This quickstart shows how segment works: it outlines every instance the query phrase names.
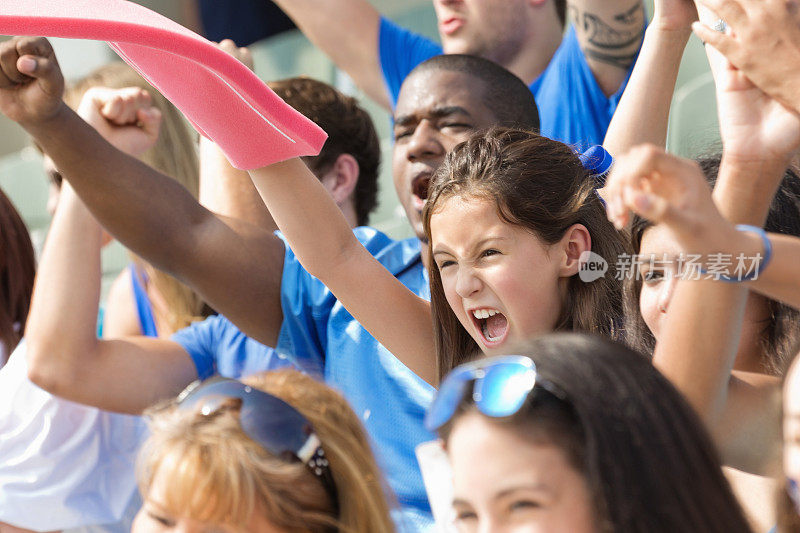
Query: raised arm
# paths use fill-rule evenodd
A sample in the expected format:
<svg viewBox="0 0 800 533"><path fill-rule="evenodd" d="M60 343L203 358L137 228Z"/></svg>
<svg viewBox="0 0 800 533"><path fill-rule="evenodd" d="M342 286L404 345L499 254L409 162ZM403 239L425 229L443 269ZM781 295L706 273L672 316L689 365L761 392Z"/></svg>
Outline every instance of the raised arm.
<svg viewBox="0 0 800 533"><path fill-rule="evenodd" d="M59 203L39 266L26 335L29 377L36 384L52 393L74 401L110 410L137 413L156 401L173 396L196 377L194 366L188 354L177 343L140 337L109 341L96 339L96 326L101 280L100 253L103 237L101 228L75 194L68 182L64 182ZM103 118L117 123L138 122L145 135L137 136L110 137L121 149L133 155L140 155L157 139L160 117L158 110L150 107L146 93L137 89L113 90L103 89L87 93L84 100L91 106L98 97L106 102L102 109Z"/></svg>
<svg viewBox="0 0 800 533"><path fill-rule="evenodd" d="M619 224L626 223L625 209L631 209L654 222L666 224L684 252L707 255L725 250L724 244L736 238L729 221L763 226L774 193L782 178L789 157L800 143L800 119L753 87L740 73L727 68L718 78L718 98L725 151L713 201L698 167L652 148L638 150L631 159L619 160L611 178L607 196L610 215ZM771 393L768 379L750 374L732 372L742 332L742 323L747 291L741 284L726 284L708 280L680 279L677 284L653 362L686 396L714 433L727 464L750 471L763 472L767 453L776 444L768 427ZM648 176L640 182L638 176Z"/></svg>
<svg viewBox="0 0 800 533"><path fill-rule="evenodd" d="M63 80L53 51L47 39L26 37L13 39L0 44L0 110L22 125L48 154L101 224L127 247L155 266L171 274L197 291L210 305L230 318L247 334L265 344L274 345L281 325L280 286L284 253L283 244L268 231L237 220L214 215L203 207L179 184L113 147L62 102ZM135 128L122 126L132 136L142 134Z"/></svg>
<svg viewBox="0 0 800 533"><path fill-rule="evenodd" d="M271 232L277 228L266 207L261 200L247 172L234 168L219 147L207 138L200 136L200 174L199 203L216 214L248 222ZM226 39L219 43L220 48L235 57L252 70L253 62L250 51L246 48L237 47L233 41Z"/></svg>
<svg viewBox="0 0 800 533"><path fill-rule="evenodd" d="M627 75L628 70L633 63L642 43L645 18L644 3L640 0L568 0L569 14L574 25L578 41L590 67L601 89L609 96L617 92Z"/></svg>
<svg viewBox="0 0 800 533"><path fill-rule="evenodd" d="M610 123L603 145L612 156L621 155L638 144L649 143L662 147L666 145L667 126L671 102L683 53L690 34L690 25L698 16L693 0L656 0L653 18L646 31L641 50L624 93Z"/></svg>
<svg viewBox="0 0 800 533"><path fill-rule="evenodd" d="M382 77L378 52L378 38L380 22L380 13L366 0L273 0L293 20L300 30L340 68L346 72L367 95L387 110L391 109L390 102Z"/></svg>
<svg viewBox="0 0 800 533"><path fill-rule="evenodd" d="M739 284L728 284L710 280L685 268L677 281L657 343L652 363L674 383L704 420L715 438L726 464L751 472L764 472L766 451L775 444L769 425L769 400L771 392L763 379L742 381L731 377L741 335L747 289ZM709 254L725 251L719 246L726 233L716 233L716 229L733 227L714 206L710 189L697 163L673 156L654 146L641 146L617 159L605 192L610 218L621 228L628 222L628 209L656 224L666 226L684 254L698 254L706 259ZM733 177L734 170L720 170Z"/></svg>
<svg viewBox="0 0 800 533"><path fill-rule="evenodd" d="M170 341L140 337L103 341L95 337L101 275L100 260L101 230L66 182L39 267L26 333L29 378L36 384L51 393L73 401L116 412L139 413L154 402L174 396L197 376L192 360L179 344Z"/></svg>
<svg viewBox="0 0 800 533"><path fill-rule="evenodd" d="M360 243L353 234L343 215L321 183L298 158L250 172L252 179L261 196L303 267L327 286L351 314L382 344L413 371L430 383L435 383L435 351L429 303L416 296L379 263Z"/></svg>

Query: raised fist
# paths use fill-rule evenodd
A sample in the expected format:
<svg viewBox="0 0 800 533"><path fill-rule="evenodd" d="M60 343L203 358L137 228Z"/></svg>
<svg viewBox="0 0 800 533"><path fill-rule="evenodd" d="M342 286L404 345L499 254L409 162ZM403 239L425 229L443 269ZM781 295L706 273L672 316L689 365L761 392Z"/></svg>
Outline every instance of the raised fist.
<svg viewBox="0 0 800 533"><path fill-rule="evenodd" d="M135 157L139 157L157 143L162 116L160 110L152 105L150 94L141 88L135 87L116 89L101 87L94 87L85 92L78 109L78 114L115 147Z"/></svg>
<svg viewBox="0 0 800 533"><path fill-rule="evenodd" d="M64 106L62 99L64 88L64 80L52 47L47 39L40 37L16 37L10 40L0 43L0 111L11 119L23 125L44 122L56 115Z"/></svg>

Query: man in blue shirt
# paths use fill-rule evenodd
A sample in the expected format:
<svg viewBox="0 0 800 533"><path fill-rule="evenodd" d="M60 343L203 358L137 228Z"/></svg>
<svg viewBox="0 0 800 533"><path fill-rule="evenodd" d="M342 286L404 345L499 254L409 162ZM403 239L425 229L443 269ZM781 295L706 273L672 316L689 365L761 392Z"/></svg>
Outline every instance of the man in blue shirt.
<svg viewBox="0 0 800 533"><path fill-rule="evenodd" d="M213 338L241 339L239 332L231 333L232 323L248 335L298 362L323 364L326 381L343 392L366 425L380 463L403 511L398 519L402 530L422 530L432 526L429 506L414 452L415 446L434 437L421 424L434 390L374 340L321 283L304 270L292 252L268 231L205 211L187 192L156 171L131 162L97 137L83 133L83 125L65 115L67 124L50 121L41 130L35 122L24 122L104 227L134 252L186 282L232 322L219 320ZM428 180L448 152L477 130L498 124L538 128L538 115L533 95L517 77L491 62L474 56L452 55L433 57L410 74L398 96L392 169L398 196L418 237L425 238L420 221ZM59 375L79 375L81 371L62 372L64 363L44 346L31 346L31 380L55 394L101 407L127 405L133 411L176 392L195 377L221 369L218 356L195 358L196 367L183 351L129 342L127 357L106 350L96 354L84 354L81 366L94 368L92 374L116 385L112 388L87 387L87 375L79 382L59 382ZM356 233L363 244L412 291L422 297L429 297L421 238L397 242L370 228L357 228ZM190 353L192 343L177 337ZM341 165L340 172L352 167L352 161ZM99 396L87 396L87 390L100 391ZM0 101L11 96L0 90Z"/></svg>
<svg viewBox="0 0 800 533"><path fill-rule="evenodd" d="M437 54L470 54L493 60L522 79L535 95L541 117L541 134L584 148L602 142L642 42L645 19L643 1L634 0L433 0L442 46L400 27L385 18L366 0L276 0L277 4L294 20L298 27L342 69L347 72L370 97L387 108L394 108L402 81L416 65ZM568 12L572 23L565 33Z"/></svg>

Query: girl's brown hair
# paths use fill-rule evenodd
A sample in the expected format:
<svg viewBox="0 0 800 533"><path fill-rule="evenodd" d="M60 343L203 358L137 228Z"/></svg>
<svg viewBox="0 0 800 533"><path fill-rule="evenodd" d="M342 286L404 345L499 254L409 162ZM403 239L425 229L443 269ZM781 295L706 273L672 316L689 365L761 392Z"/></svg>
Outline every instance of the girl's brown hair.
<svg viewBox="0 0 800 533"><path fill-rule="evenodd" d="M750 533L751 529L722 471L720 458L702 421L678 390L654 367L648 358L617 343L587 335L560 333L539 337L530 344L528 355L536 363L537 379L546 380L556 394L544 388L535 388L518 412L506 418L487 418L490 423L513 430L532 444L551 444L561 449L572 467L583 476L593 497L596 531L604 533ZM440 432L447 442L454 426L462 416L479 413L467 394L453 418Z"/></svg>
<svg viewBox="0 0 800 533"><path fill-rule="evenodd" d="M242 381L247 384L281 399L305 416L319 438L330 465L338 498L338 509L319 479L302 463L291 463L272 455L243 432L238 420L238 406L223 408L208 416L193 411L180 411L173 404L150 411L151 436L142 448L138 465L139 484L143 497L148 494L156 474L164 468L169 484L165 502L159 502L172 514L205 522L245 527L254 511L264 513L272 524L288 532L390 533L394 531L386 498L387 490L375 461L363 426L344 398L326 385L296 371L283 370L257 374Z"/></svg>
<svg viewBox="0 0 800 533"><path fill-rule="evenodd" d="M6 194L0 188L0 342L4 346L6 355L11 353L19 342L28 315L36 268L34 251L28 230L21 217ZM4 365L4 360L0 359L0 367Z"/></svg>
<svg viewBox="0 0 800 533"><path fill-rule="evenodd" d="M182 185L197 199L199 192L199 165L195 137L181 113L160 93L151 86L131 68L122 62L114 62L101 67L67 89L64 100L71 107L76 110L85 92L94 87L106 87L115 89L138 87L150 93L153 105L161 111L163 116L157 144L140 158L143 162L169 176ZM134 263L141 266L166 304L157 308L166 317L171 329L177 331L208 314L209 310L200 297L186 286L167 274L156 269L140 258L133 256Z"/></svg>
<svg viewBox="0 0 800 533"><path fill-rule="evenodd" d="M582 282L577 275L568 280L567 295L555 330L591 332L614 338L622 319L622 283L617 278L614 267L618 258L627 251L626 241L607 219L604 207L596 192L595 177L589 174L574 151L568 146L525 130L502 128L494 128L488 132L475 134L451 152L433 177L423 219L427 239L431 241L431 220L442 201L453 196L469 196L489 198L496 203L499 216L508 223L525 228L547 245L557 243L571 226L581 223L590 232L592 251L609 262L609 269L604 276L590 283ZM459 364L480 353L479 346L462 326L447 302L439 273L429 248L429 268L436 348L440 377Z"/></svg>

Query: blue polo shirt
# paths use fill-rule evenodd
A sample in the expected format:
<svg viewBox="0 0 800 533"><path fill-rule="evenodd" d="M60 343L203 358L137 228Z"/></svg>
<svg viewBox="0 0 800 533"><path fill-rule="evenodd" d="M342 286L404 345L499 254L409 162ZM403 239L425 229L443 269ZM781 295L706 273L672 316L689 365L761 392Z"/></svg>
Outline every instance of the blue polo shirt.
<svg viewBox="0 0 800 533"><path fill-rule="evenodd" d="M570 26L561 44L543 73L529 85L540 111L541 135L573 145L581 152L592 145L601 145L609 124L633 69L633 65L629 68L626 78L617 92L608 97L599 86L579 45L574 27ZM379 34L379 56L383 76L394 108L403 80L418 64L434 56L442 54L442 47L426 38L400 27L386 18L381 18Z"/></svg>
<svg viewBox="0 0 800 533"><path fill-rule="evenodd" d="M411 371L387 350L355 320L324 284L309 274L300 264L293 252L287 246L282 281L282 302L284 319L277 348L279 352L292 353L302 360L324 359L325 363L325 381L345 396L366 427L378 461L401 507L400 531L424 531L433 527L431 512L415 453L415 446L436 437L423 428L424 415L436 390ZM428 278L420 257L420 243L417 238L397 242L373 228L360 227L353 232L382 265L415 294L430 300Z"/></svg>

